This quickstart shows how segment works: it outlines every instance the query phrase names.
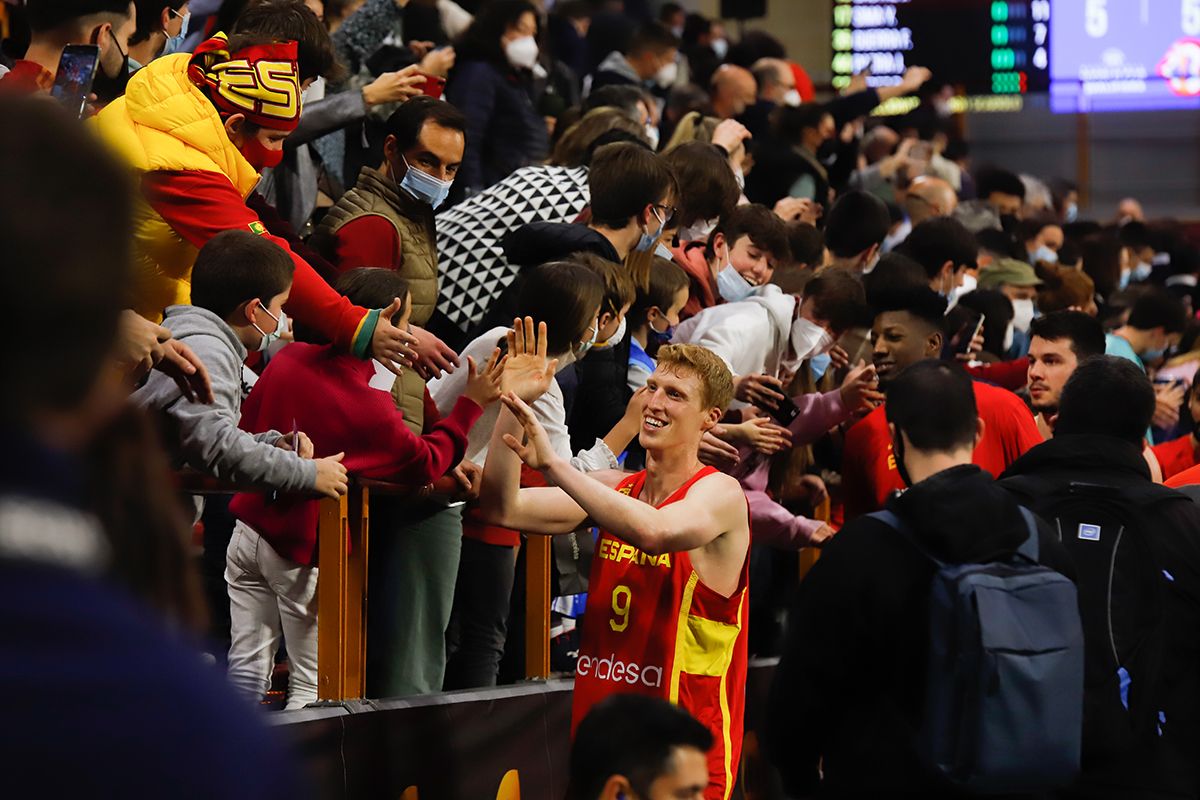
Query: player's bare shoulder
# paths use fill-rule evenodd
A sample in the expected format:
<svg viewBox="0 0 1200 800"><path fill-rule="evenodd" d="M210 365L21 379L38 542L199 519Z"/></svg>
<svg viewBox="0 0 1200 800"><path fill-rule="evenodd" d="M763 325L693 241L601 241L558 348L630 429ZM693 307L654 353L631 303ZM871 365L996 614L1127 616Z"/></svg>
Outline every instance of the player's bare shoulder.
<svg viewBox="0 0 1200 800"><path fill-rule="evenodd" d="M727 530L722 533L736 533L749 530L749 525L745 492L739 481L731 476L721 472L713 472L696 481L693 487L695 500L706 505L713 512L715 517L726 523Z"/></svg>

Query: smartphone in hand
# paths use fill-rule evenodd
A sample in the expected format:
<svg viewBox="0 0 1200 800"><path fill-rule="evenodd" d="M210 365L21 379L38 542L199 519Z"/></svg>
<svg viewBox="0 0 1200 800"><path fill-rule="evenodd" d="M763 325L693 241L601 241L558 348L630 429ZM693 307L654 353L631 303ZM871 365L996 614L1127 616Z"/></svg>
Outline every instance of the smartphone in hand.
<svg viewBox="0 0 1200 800"><path fill-rule="evenodd" d="M421 87L421 93L435 99L440 99L445 88L446 80L440 77L421 73L426 80Z"/></svg>
<svg viewBox="0 0 1200 800"><path fill-rule="evenodd" d="M79 118L83 116L98 66L99 58L99 46L91 44L70 44L65 47L59 62L51 94Z"/></svg>
<svg viewBox="0 0 1200 800"><path fill-rule="evenodd" d="M767 409L768 414L779 424L784 427L788 427L796 418L799 414L799 409L791 397L785 396L783 400L779 401L774 409Z"/></svg>

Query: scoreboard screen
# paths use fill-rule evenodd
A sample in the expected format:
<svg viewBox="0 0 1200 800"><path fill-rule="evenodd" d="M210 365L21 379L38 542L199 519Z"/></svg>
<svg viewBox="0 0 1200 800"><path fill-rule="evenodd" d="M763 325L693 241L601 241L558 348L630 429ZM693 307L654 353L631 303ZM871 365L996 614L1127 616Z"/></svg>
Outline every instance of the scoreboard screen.
<svg viewBox="0 0 1200 800"><path fill-rule="evenodd" d="M1051 33L1051 110L1059 112L1120 111L1189 108L1200 108L1200 0L1051 0L1055 25Z"/></svg>
<svg viewBox="0 0 1200 800"><path fill-rule="evenodd" d="M869 69L871 86L896 85L908 66L924 66L932 69L934 80L955 85L968 95L1012 95L1048 91L1052 5L1051 0L835 0L833 7L833 82L836 89L846 86L853 75ZM1112 0L1116 3L1130 3L1138 0Z"/></svg>

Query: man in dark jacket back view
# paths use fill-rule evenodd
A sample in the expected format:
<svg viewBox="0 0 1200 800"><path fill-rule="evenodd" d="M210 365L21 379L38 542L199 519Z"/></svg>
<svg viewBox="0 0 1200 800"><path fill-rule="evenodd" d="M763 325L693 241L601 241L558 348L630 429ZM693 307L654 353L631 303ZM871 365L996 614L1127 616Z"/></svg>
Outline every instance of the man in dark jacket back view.
<svg viewBox="0 0 1200 800"><path fill-rule="evenodd" d="M1088 559L1088 548L1099 548L1102 538L1114 535L1098 526L1057 524L1077 573L1089 671L1085 673L1085 708L1081 779L1063 798L1157 798L1196 797L1200 787L1200 508L1184 496L1152 484L1141 442L1155 408L1155 395L1148 377L1131 362L1107 355L1083 361L1063 387L1053 438L1029 451L1009 467L998 483L1051 521L1052 503L1071 487L1091 488L1110 499L1119 492L1135 492L1149 501L1130 510L1142 542L1149 547L1151 581L1161 573L1161 593L1153 586L1136 586L1136 596L1113 581L1122 574L1123 560L1140 558L1137 540L1123 529L1133 547L1113 547L1113 558ZM1132 649L1119 624L1143 598L1157 594L1162 601L1149 604L1163 628L1146 642L1162 648L1156 669L1140 675L1131 663L1122 699L1120 685L1109 673L1095 674L1096 657L1119 647L1124 654ZM1157 715L1139 732L1131 717L1148 701ZM1111 745L1121 725L1133 732L1116 748ZM1101 500L1086 500L1088 513L1098 515ZM1135 649L1129 661L1140 662Z"/></svg>
<svg viewBox="0 0 1200 800"><path fill-rule="evenodd" d="M973 451L983 431L970 378L956 366L929 359L913 365L895 379L888 393L887 416L899 471L909 489L888 502L888 507L911 531L908 535L869 515L852 521L827 543L821 558L802 583L791 615L784 652L775 677L767 714L766 745L790 795L950 798L967 797L924 766L917 753L917 732L923 707L930 636L929 605L935 566L907 537L914 536L926 552L949 564L987 562L1013 554L1030 535L1017 502L971 461ZM1038 521L1039 563L1073 578L1068 561L1051 528Z"/></svg>

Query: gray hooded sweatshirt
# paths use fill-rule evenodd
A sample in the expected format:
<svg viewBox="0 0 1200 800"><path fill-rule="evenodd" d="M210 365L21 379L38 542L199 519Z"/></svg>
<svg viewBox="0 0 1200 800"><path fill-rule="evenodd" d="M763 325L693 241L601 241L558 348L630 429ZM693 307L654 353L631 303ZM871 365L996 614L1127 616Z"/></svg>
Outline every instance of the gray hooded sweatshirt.
<svg viewBox="0 0 1200 800"><path fill-rule="evenodd" d="M242 397L242 365L248 353L232 328L214 313L198 306L168 306L162 324L171 331L174 337L192 349L208 370L215 399L212 405L189 401L170 377L156 370L132 397L135 404L166 417L177 436L171 444L178 454L178 461L200 472L240 486L256 486L290 492L311 490L316 482L316 462L273 446L282 434L272 431L252 435L238 428Z"/></svg>

